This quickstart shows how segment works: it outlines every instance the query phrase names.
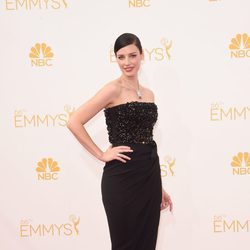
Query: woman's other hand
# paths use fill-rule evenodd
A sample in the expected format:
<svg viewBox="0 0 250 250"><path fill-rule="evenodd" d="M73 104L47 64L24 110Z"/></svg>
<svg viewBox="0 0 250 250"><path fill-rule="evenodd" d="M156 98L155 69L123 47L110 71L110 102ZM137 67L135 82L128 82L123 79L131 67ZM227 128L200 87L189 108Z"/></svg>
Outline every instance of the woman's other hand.
<svg viewBox="0 0 250 250"><path fill-rule="evenodd" d="M162 199L161 206L161 210L163 210L169 207L170 212L172 212L173 208L173 204L171 198L167 192L162 188Z"/></svg>

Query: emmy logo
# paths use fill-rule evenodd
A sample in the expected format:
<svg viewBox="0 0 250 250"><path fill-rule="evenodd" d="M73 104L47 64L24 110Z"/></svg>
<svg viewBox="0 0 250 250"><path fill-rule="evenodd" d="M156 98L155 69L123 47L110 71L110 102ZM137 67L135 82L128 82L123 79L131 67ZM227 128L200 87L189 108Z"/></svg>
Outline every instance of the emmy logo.
<svg viewBox="0 0 250 250"><path fill-rule="evenodd" d="M77 227L79 225L80 221L80 217L78 218L74 215L70 215L69 219L71 220L69 221L72 221L74 229L76 233L76 235L79 235L79 231Z"/></svg>
<svg viewBox="0 0 250 250"><path fill-rule="evenodd" d="M169 42L169 41L164 38L161 40L161 42L163 45L165 49L166 54L169 60L170 60L171 56L170 57L170 52L169 51L172 46L172 41Z"/></svg>
<svg viewBox="0 0 250 250"><path fill-rule="evenodd" d="M79 235L79 231L78 227L80 222L80 217L76 217L78 216L72 214L72 215L69 216L69 221L64 223L51 223L47 224L41 223L34 223L32 220L28 219L22 219L20 223L19 232L20 230L20 237L51 237L72 237L77 236Z"/></svg>
<svg viewBox="0 0 250 250"><path fill-rule="evenodd" d="M162 172L161 176L163 177L167 176L171 175L169 176L174 176L174 171L173 169L175 165L176 160L170 156L166 156L164 159L164 164L159 165L161 166L161 172Z"/></svg>
<svg viewBox="0 0 250 250"><path fill-rule="evenodd" d="M70 118L73 113L75 112L75 108L73 108L69 105L65 105L64 107L64 111L68 114L68 118Z"/></svg>

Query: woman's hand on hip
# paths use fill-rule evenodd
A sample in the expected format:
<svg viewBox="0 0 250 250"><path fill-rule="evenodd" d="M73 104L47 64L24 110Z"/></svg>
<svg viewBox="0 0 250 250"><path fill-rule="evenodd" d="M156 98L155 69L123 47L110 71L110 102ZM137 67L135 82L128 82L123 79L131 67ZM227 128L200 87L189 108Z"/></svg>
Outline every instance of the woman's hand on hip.
<svg viewBox="0 0 250 250"><path fill-rule="evenodd" d="M121 152L130 152L134 151L128 146L120 146L112 147L112 145L110 145L106 151L105 151L100 159L101 160L105 162L107 162L113 160L120 160L122 162L126 163L126 160L131 160L131 158Z"/></svg>

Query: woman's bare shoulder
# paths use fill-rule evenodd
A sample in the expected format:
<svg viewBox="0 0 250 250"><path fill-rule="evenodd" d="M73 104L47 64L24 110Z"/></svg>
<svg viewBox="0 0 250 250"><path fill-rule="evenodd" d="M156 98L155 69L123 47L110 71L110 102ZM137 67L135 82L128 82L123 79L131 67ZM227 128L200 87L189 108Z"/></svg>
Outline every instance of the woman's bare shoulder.
<svg viewBox="0 0 250 250"><path fill-rule="evenodd" d="M113 95L116 95L117 94L118 96L121 90L121 86L118 79L114 79L114 80L108 82L104 84L103 89L103 90L112 92Z"/></svg>
<svg viewBox="0 0 250 250"><path fill-rule="evenodd" d="M148 87L146 87L142 85L141 84L142 90L144 94L147 98L149 100L153 102L155 99L154 93L153 90Z"/></svg>

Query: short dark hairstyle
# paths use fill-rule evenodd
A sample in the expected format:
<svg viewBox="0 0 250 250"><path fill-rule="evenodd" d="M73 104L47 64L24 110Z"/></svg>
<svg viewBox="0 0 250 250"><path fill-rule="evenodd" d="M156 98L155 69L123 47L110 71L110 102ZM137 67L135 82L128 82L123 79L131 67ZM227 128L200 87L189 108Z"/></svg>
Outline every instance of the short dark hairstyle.
<svg viewBox="0 0 250 250"><path fill-rule="evenodd" d="M116 40L114 46L114 52L116 56L117 52L117 51L126 46L133 44L138 48L141 54L142 54L143 51L140 40L139 39L137 36L131 33L122 33Z"/></svg>

